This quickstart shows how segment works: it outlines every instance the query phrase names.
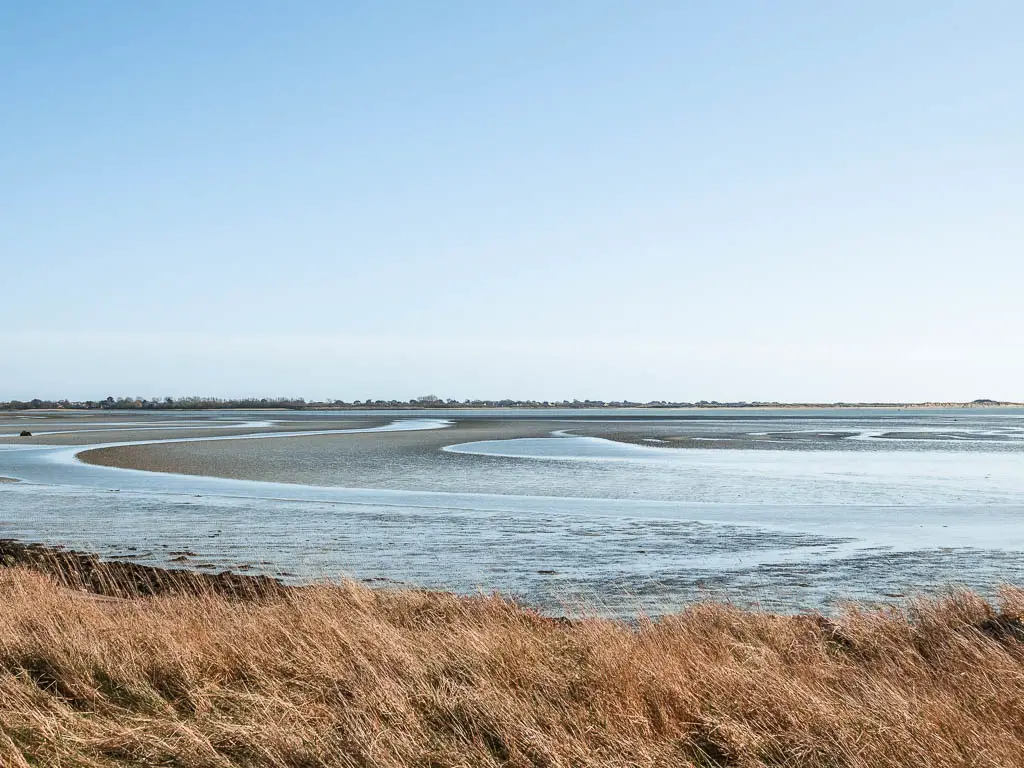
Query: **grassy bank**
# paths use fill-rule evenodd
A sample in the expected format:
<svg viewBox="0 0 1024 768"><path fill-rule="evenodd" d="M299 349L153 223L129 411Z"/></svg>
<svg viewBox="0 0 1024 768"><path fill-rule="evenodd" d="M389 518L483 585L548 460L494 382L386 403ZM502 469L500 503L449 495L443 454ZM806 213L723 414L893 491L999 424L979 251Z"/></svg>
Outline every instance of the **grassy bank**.
<svg viewBox="0 0 1024 768"><path fill-rule="evenodd" d="M787 617L747 612L720 605L698 605L679 615L633 626L606 620L549 620L495 597L464 598L442 593L373 590L354 584L278 590L246 597L207 588L141 597L101 597L56 582L57 576L17 564L0 570L0 766L29 766L445 766L1010 766L1024 763L1024 591L1007 590L998 609L967 593L893 612L851 612L833 621L813 617Z"/></svg>

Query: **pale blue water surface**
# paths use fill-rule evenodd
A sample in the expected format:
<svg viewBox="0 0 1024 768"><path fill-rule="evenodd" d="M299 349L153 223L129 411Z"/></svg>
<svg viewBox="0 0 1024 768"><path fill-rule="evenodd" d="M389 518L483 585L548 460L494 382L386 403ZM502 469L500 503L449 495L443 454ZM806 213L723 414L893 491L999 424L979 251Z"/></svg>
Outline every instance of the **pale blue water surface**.
<svg viewBox="0 0 1024 768"><path fill-rule="evenodd" d="M610 410L291 413L0 414L0 474L22 482L0 484L0 536L63 545L160 565L272 573L295 581L342 576L460 590L501 591L552 612L661 613L705 597L784 610L830 609L843 600L881 601L962 584L990 592L1003 582L1024 582L1024 411L1012 409L900 410ZM206 460L273 480L199 476L83 464L75 455L94 447L143 444L153 456L162 450L195 451L201 472ZM73 446L40 443L59 438L87 441ZM26 427L34 432L30 443L13 436ZM333 428L325 422L341 419L356 424Z"/></svg>

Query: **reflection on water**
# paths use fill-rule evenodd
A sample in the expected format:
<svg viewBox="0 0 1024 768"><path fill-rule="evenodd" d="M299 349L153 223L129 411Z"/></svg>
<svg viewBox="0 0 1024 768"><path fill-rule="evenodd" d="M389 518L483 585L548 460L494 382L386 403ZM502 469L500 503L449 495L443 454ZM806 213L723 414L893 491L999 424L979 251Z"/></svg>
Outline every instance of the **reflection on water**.
<svg viewBox="0 0 1024 768"><path fill-rule="evenodd" d="M1024 581L1024 411L679 413L673 412L443 413L408 414L384 432L370 432L394 420L383 414L181 414L49 419L45 429L70 442L87 430L113 430L100 445L130 444L102 456L129 457L134 466L229 475L210 477L88 466L71 458L85 446L71 448L12 438L0 446L0 474L25 481L0 486L0 536L62 544L156 564L275 573L294 580L342 576L461 590L501 590L555 612L585 608L613 614L660 613L696 599L713 598L786 610L831 606L842 599L881 600L955 583L988 590L1003 581ZM203 438L194 428L253 432L253 425L278 433L270 439ZM159 440L155 427L172 429L175 441L135 447L132 440ZM19 428L25 421L5 415L0 427ZM318 429L342 418L346 426Z"/></svg>

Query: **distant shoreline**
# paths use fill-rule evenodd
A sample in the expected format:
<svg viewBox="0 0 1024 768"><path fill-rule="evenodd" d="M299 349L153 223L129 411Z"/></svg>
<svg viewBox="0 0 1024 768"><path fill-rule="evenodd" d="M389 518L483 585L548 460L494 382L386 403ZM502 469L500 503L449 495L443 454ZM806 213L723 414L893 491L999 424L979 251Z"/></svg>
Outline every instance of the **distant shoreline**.
<svg viewBox="0 0 1024 768"><path fill-rule="evenodd" d="M493 410L591 410L598 409L667 410L741 410L882 409L972 409L1024 407L1024 402L977 400L965 402L847 402L819 403L735 402L702 401L694 402L653 401L645 403L622 401L467 401L459 402L450 400L424 401L322 402L310 402L290 400L238 400L191 399L180 401L116 401L112 404L105 401L46 401L34 406L37 401L20 401L0 402L0 412L25 413L109 411L124 412L231 410L251 411L255 410L336 411Z"/></svg>

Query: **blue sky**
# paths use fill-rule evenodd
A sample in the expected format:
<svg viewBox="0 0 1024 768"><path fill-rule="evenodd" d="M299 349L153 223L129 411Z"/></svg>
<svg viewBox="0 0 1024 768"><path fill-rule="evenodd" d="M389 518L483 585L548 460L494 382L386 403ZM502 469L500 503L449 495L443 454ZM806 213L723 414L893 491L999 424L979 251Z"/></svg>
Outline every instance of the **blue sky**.
<svg viewBox="0 0 1024 768"><path fill-rule="evenodd" d="M1024 399L1024 45L1024 7L1017 3L626 2L218 2L131 3L109 1L0 4L0 256L0 399L55 396L286 395L355 399L435 394L456 397L814 400Z"/></svg>

